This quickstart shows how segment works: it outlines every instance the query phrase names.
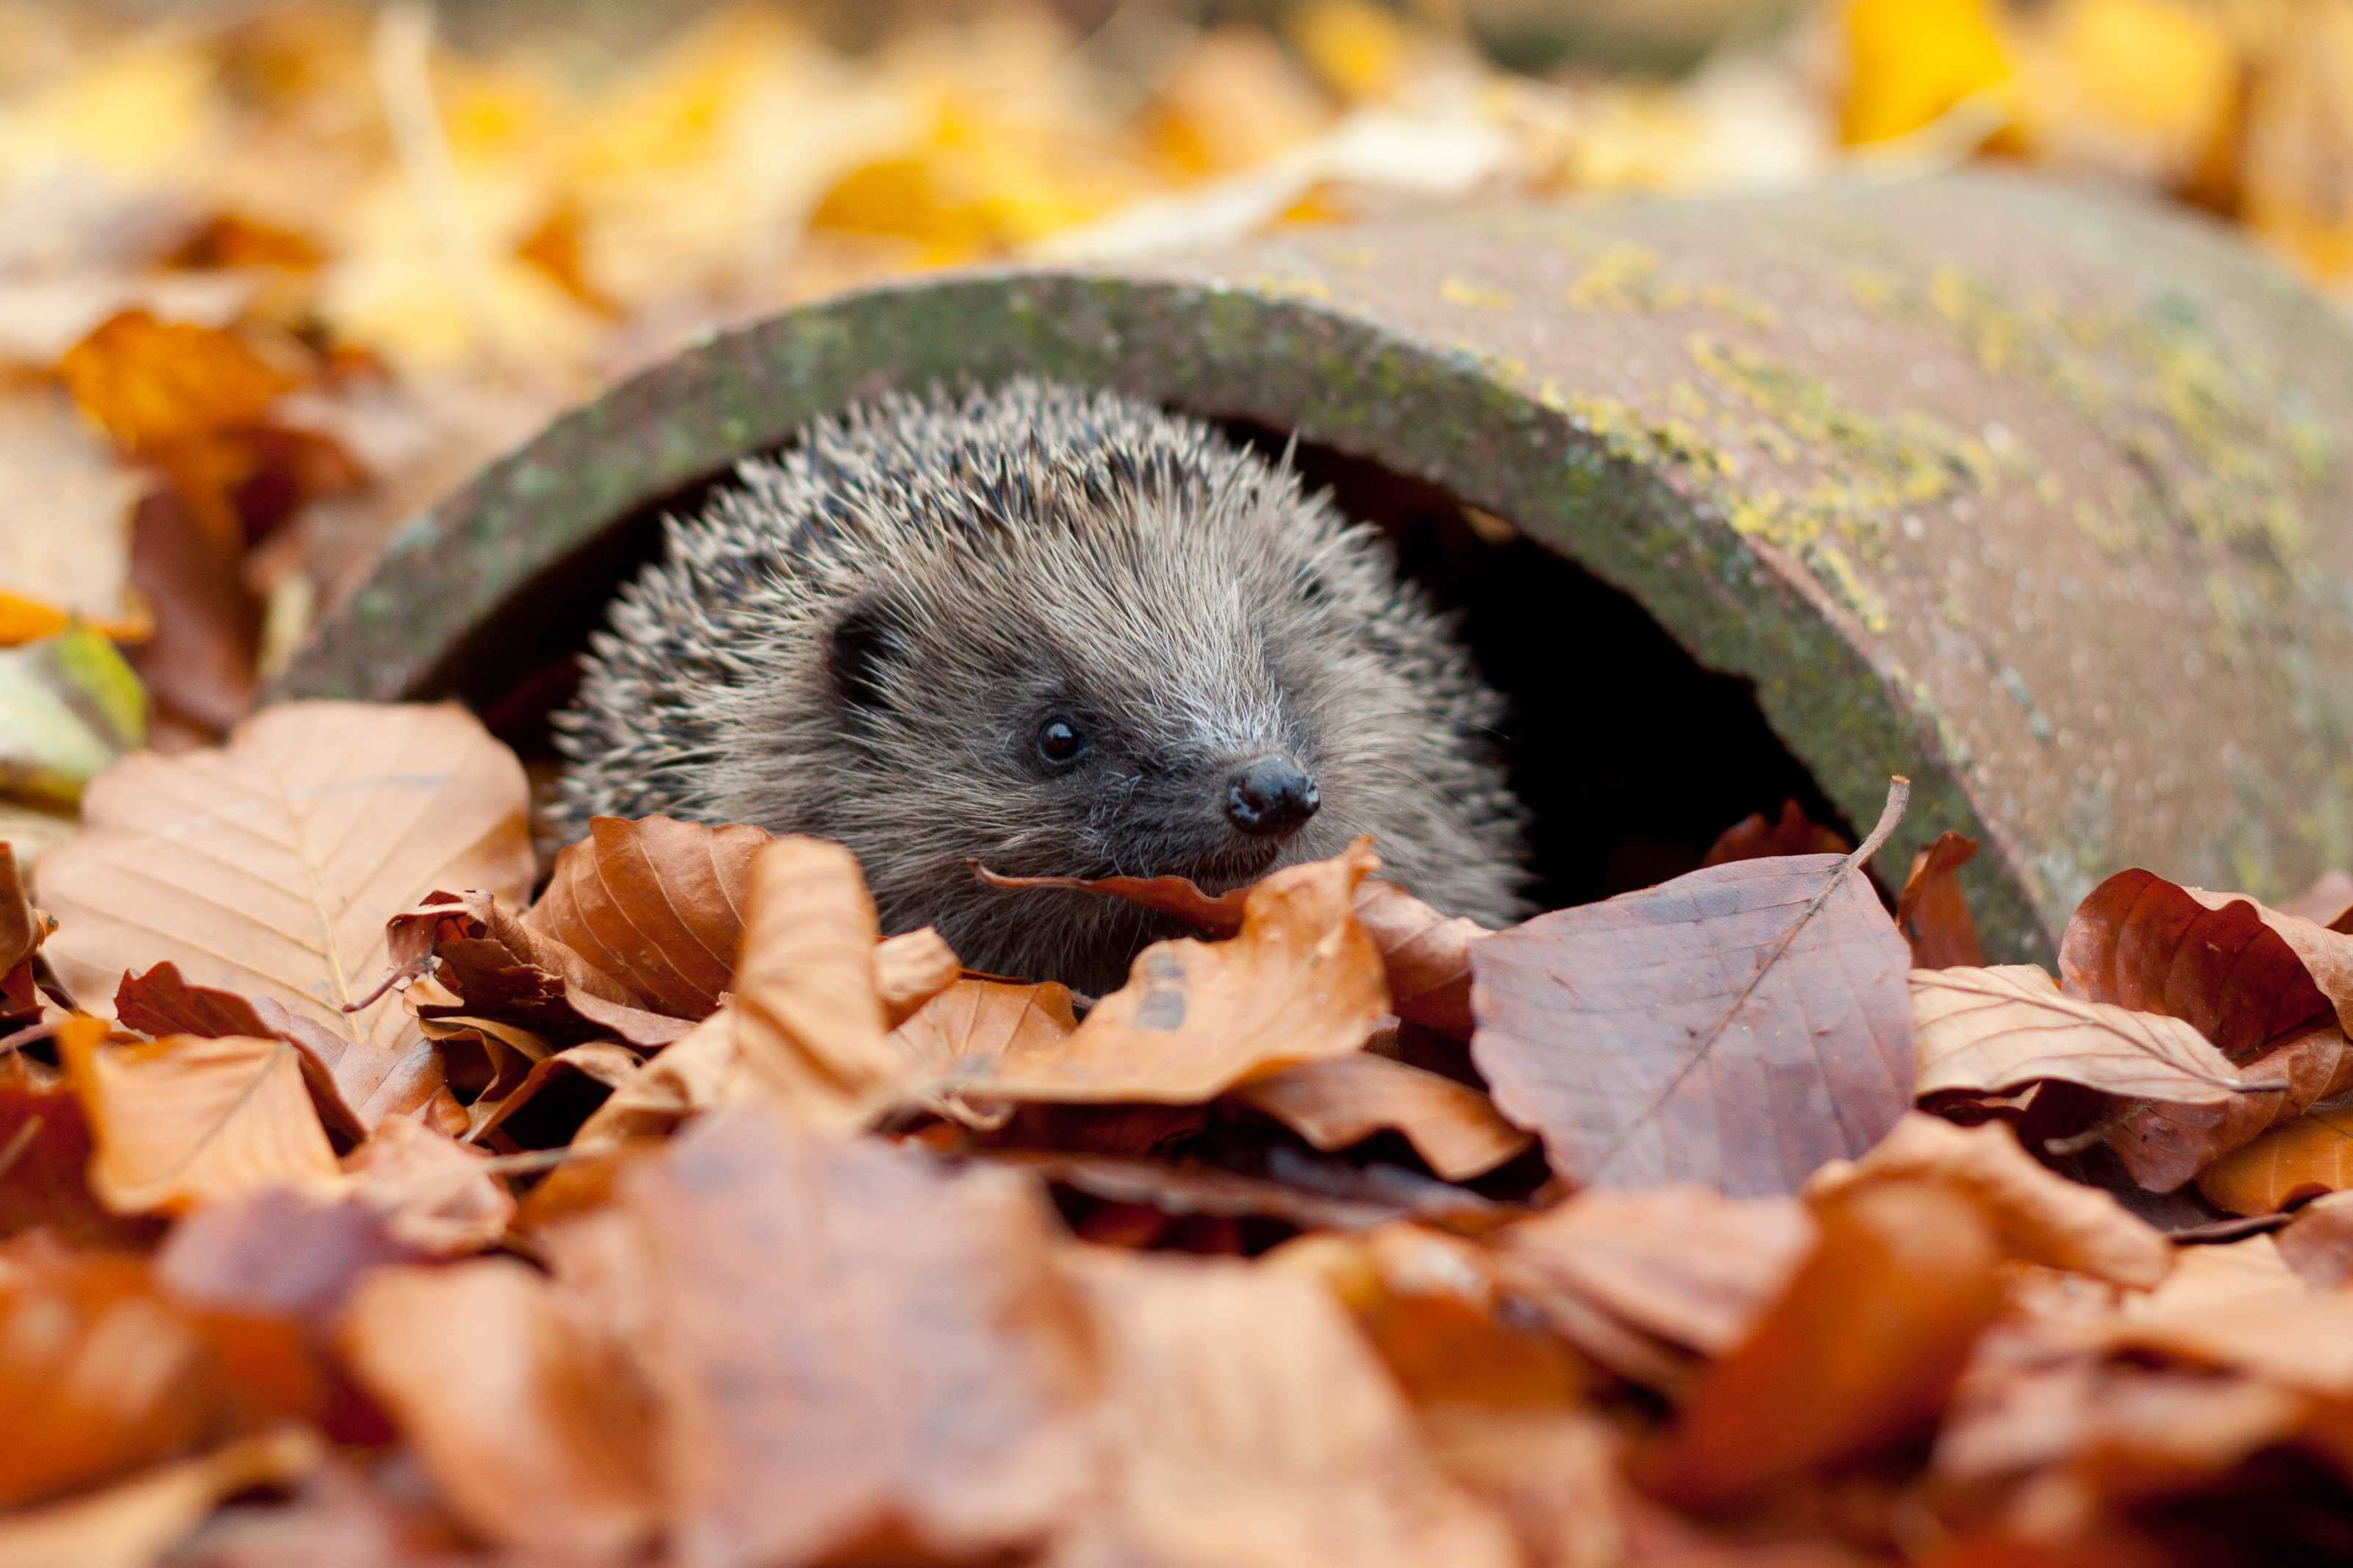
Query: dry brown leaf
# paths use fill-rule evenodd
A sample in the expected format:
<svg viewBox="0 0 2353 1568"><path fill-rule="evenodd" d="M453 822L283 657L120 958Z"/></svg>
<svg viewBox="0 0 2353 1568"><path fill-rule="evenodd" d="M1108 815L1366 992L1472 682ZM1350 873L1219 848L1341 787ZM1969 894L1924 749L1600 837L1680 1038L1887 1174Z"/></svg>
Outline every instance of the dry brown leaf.
<svg viewBox="0 0 2353 1568"><path fill-rule="evenodd" d="M1108 1372L1107 1437L1116 1455L1109 1508L1081 1529L1115 1552L1173 1568L1505 1568L1519 1560L1504 1521L1455 1488L1431 1461L1409 1407L1371 1349L1322 1282L1300 1271L1228 1262L1096 1254L1088 1258L1082 1275L1095 1307Z"/></svg>
<svg viewBox="0 0 2353 1568"><path fill-rule="evenodd" d="M990 886L1009 889L1050 889L1076 890L1121 899L1181 919L1212 938L1230 938L1241 929L1249 888L1237 888L1213 897L1187 878L1173 875L1155 878L1113 877L1092 879L1060 876L1016 877L1001 875L976 864L974 873Z"/></svg>
<svg viewBox="0 0 2353 1568"><path fill-rule="evenodd" d="M2299 947L2282 928L2289 922L2250 900L2186 889L2137 868L2110 877L2080 903L2062 941L2061 968L2063 988L2071 994L2187 1020L2232 1061L2244 1065L2267 1047L2331 1015L2331 1002ZM2353 1016L2353 941L2300 921L2315 959L2343 970L2348 1016Z"/></svg>
<svg viewBox="0 0 2353 1568"><path fill-rule="evenodd" d="M295 1323L323 1342L355 1280L378 1265L420 1261L417 1249L393 1237L380 1211L360 1201L322 1202L281 1187L263 1189L199 1209L174 1225L153 1259L153 1279L166 1294L193 1307Z"/></svg>
<svg viewBox="0 0 2353 1568"><path fill-rule="evenodd" d="M1579 1185L1694 1181L1738 1195L1794 1191L1825 1161L1863 1153L1911 1104L1915 1072L1910 1007L1904 982L1910 952L1861 869L1898 821L1909 786L1899 779L1873 836L1852 855L1742 859L1601 902L1539 916L1474 946L1475 1060L1506 1118L1543 1135L1555 1170Z"/></svg>
<svg viewBox="0 0 2353 1568"><path fill-rule="evenodd" d="M91 1190L107 1207L118 1213L179 1212L198 1205L273 1184L332 1195L346 1185L303 1082L297 1049L278 1038L172 1037L143 1044L108 1044L103 1022L77 1018L59 1030L58 1042L97 1144L89 1179Z"/></svg>
<svg viewBox="0 0 2353 1568"><path fill-rule="evenodd" d="M1505 1227L1492 1239L1500 1260L1545 1303L1568 1296L1640 1332L1709 1356L1723 1354L1746 1337L1800 1266L1817 1237L1810 1210L1793 1198L1728 1199L1702 1188L1668 1186L1631 1191L1599 1189L1583 1193L1547 1213ZM1562 1331L1577 1341L1574 1323L1563 1321Z"/></svg>
<svg viewBox="0 0 2353 1568"><path fill-rule="evenodd" d="M645 1061L637 1052L611 1042L596 1042L558 1052L533 1065L513 1090L488 1109L472 1135L472 1141L512 1152L562 1147L572 1142L581 1127L616 1089L633 1080Z"/></svg>
<svg viewBox="0 0 2353 1568"><path fill-rule="evenodd" d="M220 990L186 984L174 964L166 962L140 975L126 973L114 995L116 1017L124 1026L156 1037L183 1034L212 1038L236 1037L280 1038L297 1047L306 1087L331 1136L356 1142L366 1136L367 1127L344 1100L327 1062L340 1054L343 1040L312 1018L298 1016L267 997L258 1002Z"/></svg>
<svg viewBox="0 0 2353 1568"><path fill-rule="evenodd" d="M1303 1269L1321 1279L1356 1315L1406 1395L1424 1410L1474 1405L1501 1411L1578 1404L1587 1379L1576 1355L1498 1286L1488 1253L1472 1241L1399 1221L1360 1236L1319 1235L1293 1238L1266 1256L1264 1267Z"/></svg>
<svg viewBox="0 0 2353 1568"><path fill-rule="evenodd" d="M2214 1161L2197 1175L2199 1190L2216 1205L2236 1215L2258 1215L2277 1212L2301 1198L2353 1187L2353 1119L2341 1111L2307 1113L2271 1128L2252 1141Z"/></svg>
<svg viewBox="0 0 2353 1568"><path fill-rule="evenodd" d="M2244 1373L2284 1388L2340 1399L2353 1395L2353 1291L2311 1289L2281 1258L2271 1237L2259 1236L2229 1247L2193 1247L2168 1286L2143 1301L2126 1301L2125 1310L2102 1325L2104 1341L2112 1350L2159 1352L2200 1363ZM2211 1279L2196 1279L2192 1265L2204 1265ZM2253 1255L2244 1264L2229 1256L2243 1249Z"/></svg>
<svg viewBox="0 0 2353 1568"><path fill-rule="evenodd" d="M753 859L771 836L748 825L715 828L654 816L635 822L608 816L591 819L591 837L561 851L547 889L523 919L525 925L556 941L627 987L643 1006L696 1021L715 1011L733 975L745 919Z"/></svg>
<svg viewBox="0 0 2353 1568"><path fill-rule="evenodd" d="M1354 1188L1317 1188L1201 1165L1181 1164L1103 1154L990 1149L988 1158L1036 1173L1061 1188L1100 1200L1121 1213L1078 1215L1072 1226L1088 1239L1142 1246L1165 1236L1169 1227L1155 1224L1140 1236L1121 1227L1147 1220L1144 1209L1181 1221L1198 1215L1219 1220L1271 1219L1305 1230L1364 1231L1407 1218L1475 1232L1494 1226L1507 1211L1461 1188L1429 1180L1358 1183Z"/></svg>
<svg viewBox="0 0 2353 1568"><path fill-rule="evenodd" d="M2108 1194L2062 1178L2031 1158L2006 1125L1994 1121L1967 1130L1916 1111L1907 1114L1882 1142L1857 1163L1827 1165L1809 1183L1806 1194L1810 1202L1859 1183L1926 1178L1949 1182L1976 1202L2007 1250L2021 1259L2146 1289L2159 1283L2173 1268L2174 1248L2161 1233L2126 1211Z"/></svg>
<svg viewBox="0 0 2353 1568"><path fill-rule="evenodd" d="M1847 854L1854 846L1837 830L1812 823L1794 797L1784 802L1778 820L1770 821L1759 812L1721 833L1702 861L1704 868L1755 858Z"/></svg>
<svg viewBox="0 0 2353 1568"><path fill-rule="evenodd" d="M729 1106L701 1119L658 1158L636 1163L619 1177L620 1201L649 1258L642 1279L653 1326L641 1349L664 1417L656 1464L673 1552L686 1563L807 1563L894 1522L923 1550L976 1558L1041 1539L1076 1501L1089 1476L1079 1415L1092 1394L1082 1321L1053 1265L1054 1217L1032 1184L1002 1170L950 1171L922 1152L797 1130L764 1106Z"/></svg>
<svg viewBox="0 0 2353 1568"><path fill-rule="evenodd" d="M1242 931L1229 942L1208 943L1187 939L1153 944L1136 958L1129 984L1099 1003L1074 1033L1048 1051L1008 1055L991 1075L945 1084L968 1098L1073 1102L1198 1103L1270 1068L1349 1053L1360 1047L1387 1004L1379 953L1351 914L1356 886L1377 862L1362 840L1341 857L1280 869L1248 890Z"/></svg>
<svg viewBox="0 0 2353 1568"><path fill-rule="evenodd" d="M1715 1508L1823 1467L1931 1431L1957 1381L1976 1337L2002 1306L1999 1247L1976 1205L1942 1182L1890 1180L1832 1194L1817 1206L1822 1235L1810 1258L1749 1337L1712 1368L1681 1422L1644 1470L1653 1492L1686 1508Z"/></svg>
<svg viewBox="0 0 2353 1568"><path fill-rule="evenodd" d="M2171 1192L2220 1157L2256 1138L2266 1128L2295 1119L2315 1101L2337 1093L2353 1082L2353 1056L2341 1027L2331 1017L2277 1042L2239 1076L2247 1091L2219 1105L2186 1105L2161 1100L2135 1102L2106 1133L2107 1141L2138 1184L2150 1191Z"/></svg>
<svg viewBox="0 0 2353 1568"><path fill-rule="evenodd" d="M854 856L839 845L807 837L786 837L765 846L753 861L745 931L733 1007L739 1068L747 1085L803 1121L846 1130L861 1125L894 1100L918 1070L913 1058L891 1044L876 984L874 953L880 939L876 911Z"/></svg>
<svg viewBox="0 0 2353 1568"><path fill-rule="evenodd" d="M111 1215L90 1193L87 1179L94 1148L84 1112L67 1074L20 1052L0 1054L0 1238L39 1227L67 1243L83 1247L143 1249L163 1224L156 1218Z"/></svg>
<svg viewBox="0 0 2353 1568"><path fill-rule="evenodd" d="M1485 1173L1530 1147L1533 1138L1503 1120L1485 1093L1443 1077L1360 1050L1348 1055L1303 1063L1253 1079L1234 1091L1237 1098L1295 1130L1317 1148L1329 1151L1348 1147L1386 1128L1402 1132L1438 1176L1449 1181L1464 1181Z"/></svg>
<svg viewBox="0 0 2353 1568"><path fill-rule="evenodd" d="M959 981L963 971L957 955L932 927L885 938L874 951L874 966L876 992L883 1005L886 1025L894 1030Z"/></svg>
<svg viewBox="0 0 2353 1568"><path fill-rule="evenodd" d="M1472 946L1492 932L1466 917L1447 918L1392 884L1369 879L1358 889L1355 916L1382 955L1393 1010L1400 1018L1468 1040L1474 1026L1472 1006Z"/></svg>
<svg viewBox="0 0 2353 1568"><path fill-rule="evenodd" d="M631 1074L585 1121L573 1137L573 1147L584 1149L667 1133L688 1116L719 1103L735 1077L739 1056L734 1005L726 1005Z"/></svg>
<svg viewBox="0 0 2353 1568"><path fill-rule="evenodd" d="M498 1242L516 1212L512 1196L486 1167L490 1157L412 1117L388 1117L343 1163L353 1178L355 1199L385 1214L387 1232L397 1242L431 1257L485 1249Z"/></svg>
<svg viewBox="0 0 2353 1568"><path fill-rule="evenodd" d="M951 1075L971 1063L988 1069L1008 1055L1050 1054L1078 1027L1071 992L1057 982L1024 984L975 978L957 979L894 1029L892 1038L921 1063L924 1072L938 1076Z"/></svg>
<svg viewBox="0 0 2353 1568"><path fill-rule="evenodd" d="M325 1447L312 1432L289 1427L228 1444L206 1455L165 1464L90 1494L0 1518L0 1563L10 1568L153 1568L190 1535L222 1501L248 1489L288 1487L312 1471L325 1457Z"/></svg>
<svg viewBox="0 0 2353 1568"><path fill-rule="evenodd" d="M392 1414L444 1498L472 1531L495 1546L558 1562L591 1564L628 1560L649 1540L657 1524L646 1412L617 1355L561 1300L559 1288L516 1260L491 1258L439 1268L380 1268L361 1279L346 1311L342 1341L354 1374Z"/></svg>
<svg viewBox="0 0 2353 1568"><path fill-rule="evenodd" d="M37 1020L42 1005L33 973L33 956L54 927L54 921L30 903L11 845L0 841L0 1030Z"/></svg>
<svg viewBox="0 0 2353 1568"><path fill-rule="evenodd" d="M2003 1093L2037 1081L2064 1080L2120 1096L2159 1099L2177 1104L2223 1104L2250 1092L2240 1075L2193 1026L2181 1019L2064 994L2046 973L2032 964L1914 971L1909 980L1919 1065L1915 1092L1921 1097L1947 1092Z"/></svg>
<svg viewBox="0 0 2353 1568"><path fill-rule="evenodd" d="M1957 966L1983 967L1986 961L1957 877L1957 868L1973 858L1978 847L1977 841L1948 829L1933 844L1916 852L1898 900L1896 921L1912 948L1915 969L1940 969Z"/></svg>
<svg viewBox="0 0 2353 1568"><path fill-rule="evenodd" d="M2353 1280L2353 1197L2332 1191L2299 1207L2294 1219L2274 1237L2281 1259L2313 1289L2334 1290Z"/></svg>
<svg viewBox="0 0 2353 1568"><path fill-rule="evenodd" d="M69 990L99 1011L125 972L171 960L190 984L273 1001L332 1031L344 1046L329 1065L347 1101L366 1122L427 1102L440 1087L438 1064L397 1000L382 1000L353 1016L341 1012L385 970L385 922L438 887L476 887L518 901L532 879L524 778L512 753L461 709L317 702L275 707L240 724L225 750L131 757L93 783L85 799L83 833L43 859L42 894L66 926L47 951Z"/></svg>
<svg viewBox="0 0 2353 1568"><path fill-rule="evenodd" d="M392 918L386 932L386 953L397 976L418 975L431 960L434 986L409 985L404 993L407 1008L428 1024L498 1025L528 1032L537 1040L562 1045L613 1036L649 1049L667 1045L691 1026L684 1020L639 1007L634 994L559 942L528 927L490 894L471 889L456 893L438 892Z"/></svg>
<svg viewBox="0 0 2353 1568"><path fill-rule="evenodd" d="M65 355L57 371L83 409L127 449L157 452L177 447L215 431L258 422L269 403L294 384L293 379L259 359L233 334L186 322L161 323L142 310L116 314Z"/></svg>

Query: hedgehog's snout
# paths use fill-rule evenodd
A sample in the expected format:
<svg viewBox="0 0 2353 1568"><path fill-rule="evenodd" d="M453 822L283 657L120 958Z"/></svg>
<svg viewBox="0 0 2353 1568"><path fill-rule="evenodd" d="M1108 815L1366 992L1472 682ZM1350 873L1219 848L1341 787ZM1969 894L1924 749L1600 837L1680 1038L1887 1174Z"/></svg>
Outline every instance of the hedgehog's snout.
<svg viewBox="0 0 2353 1568"><path fill-rule="evenodd" d="M1288 834L1311 818L1321 805L1320 794L1314 780L1287 757L1268 754L1243 764L1229 780L1226 799L1226 814L1231 824L1248 835L1271 837Z"/></svg>

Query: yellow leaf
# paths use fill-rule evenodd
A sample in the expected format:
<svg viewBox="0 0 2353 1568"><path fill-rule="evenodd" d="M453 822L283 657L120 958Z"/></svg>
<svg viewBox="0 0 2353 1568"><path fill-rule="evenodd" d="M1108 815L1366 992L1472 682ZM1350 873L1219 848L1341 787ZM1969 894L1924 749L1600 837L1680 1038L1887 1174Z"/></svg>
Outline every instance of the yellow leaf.
<svg viewBox="0 0 2353 1568"><path fill-rule="evenodd" d="M1328 84L1350 99L1383 97L1398 85L1409 63L1409 40L1402 26L1391 12L1366 0L1309 0L1290 16L1287 29L1302 54Z"/></svg>
<svg viewBox="0 0 2353 1568"><path fill-rule="evenodd" d="M2011 68L1981 0L1852 0L1845 16L1851 77L1842 116L1842 134L1850 146L1906 135L1931 123L1966 100L2008 82Z"/></svg>

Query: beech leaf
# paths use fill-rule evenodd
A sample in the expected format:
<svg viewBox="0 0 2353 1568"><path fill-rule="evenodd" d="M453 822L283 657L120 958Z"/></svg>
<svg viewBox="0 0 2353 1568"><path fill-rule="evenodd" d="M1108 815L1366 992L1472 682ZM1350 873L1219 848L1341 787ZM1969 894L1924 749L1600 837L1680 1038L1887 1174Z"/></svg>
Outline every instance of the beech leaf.
<svg viewBox="0 0 2353 1568"><path fill-rule="evenodd" d="M894 1521L934 1554L982 1560L1039 1539L1079 1500L1090 1480L1081 1416L1092 1391L1082 1320L1051 1257L1058 1222L1032 1184L1001 1169L950 1170L922 1152L797 1130L760 1106L733 1106L702 1118L659 1155L630 1164L617 1179L620 1199L647 1257L641 1283L652 1313L643 1360L665 1415L656 1459L675 1557L685 1563L813 1562Z"/></svg>
<svg viewBox="0 0 2353 1568"><path fill-rule="evenodd" d="M347 1358L362 1384L392 1412L441 1494L471 1530L494 1545L549 1561L589 1564L617 1562L632 1555L654 1533L655 1506L648 1463L648 1415L613 1347L603 1344L557 1300L559 1288L519 1261L490 1258L437 1268L397 1267L375 1269L360 1281L345 1311L342 1339Z"/></svg>
<svg viewBox="0 0 2353 1568"><path fill-rule="evenodd" d="M1919 1068L1915 1091L1921 1097L1954 1091L1998 1095L2037 1081L2063 1080L2113 1094L2191 1104L2221 1104L2248 1092L2239 1074L2192 1025L2178 1018L2063 994L2046 972L2030 964L1914 971L1909 984Z"/></svg>
<svg viewBox="0 0 2353 1568"><path fill-rule="evenodd" d="M474 887L519 900L533 878L523 775L512 754L460 708L302 702L269 709L238 724L226 747L170 756L136 753L99 777L85 795L83 832L42 860L41 892L63 925L47 950L64 984L92 1011L105 1010L122 974L171 960L190 984L273 1001L332 1032L343 1048L328 1064L348 1102L366 1122L427 1102L440 1086L438 1063L396 1001L380 1000L353 1016L342 1012L386 969L385 922L438 887Z"/></svg>
<svg viewBox="0 0 2353 1568"><path fill-rule="evenodd" d="M1299 1064L1254 1079L1235 1091L1238 1099L1292 1127L1323 1151L1347 1148L1386 1127L1403 1133L1440 1178L1463 1182L1493 1169L1526 1149L1534 1139L1502 1118L1485 1093L1437 1074L1359 1050L1345 1056Z"/></svg>
<svg viewBox="0 0 2353 1568"><path fill-rule="evenodd" d="M1351 912L1357 884L1377 863L1366 840L1338 858L1282 868L1249 889L1241 931L1228 942L1172 941L1153 944L1136 958L1127 985L1100 1002L1070 1037L1047 1049L1008 1056L991 1075L944 1085L972 1098L1084 1102L1199 1103L1261 1071L1359 1049L1387 1004L1379 954Z"/></svg>
<svg viewBox="0 0 2353 1568"><path fill-rule="evenodd" d="M2064 932L2060 957L2063 986L2070 994L2186 1020L2232 1061L2243 1064L2272 1043L2330 1015L2333 1005L2296 950L2255 902L2232 895L2202 895L2137 868L2110 877L2082 901ZM2306 931L2353 955L2353 941L2299 921ZM2353 984L2348 984L2348 1007L2353 1009Z"/></svg>
<svg viewBox="0 0 2353 1568"><path fill-rule="evenodd" d="M1948 829L1931 845L1916 852L1898 900L1896 922L1913 949L1913 967L1926 969L1984 965L1985 958L1956 872L1978 853L1978 841Z"/></svg>
<svg viewBox="0 0 2353 1568"><path fill-rule="evenodd" d="M1904 983L1910 952L1861 869L1899 821L1909 785L1897 779L1874 833L1852 855L1744 858L1599 903L1545 914L1475 944L1473 1058L1506 1118L1544 1136L1554 1169L1580 1185L1697 1182L1736 1195L1793 1192L1824 1162L1866 1151L1910 1105L1915 1074L1910 1007Z"/></svg>
<svg viewBox="0 0 2353 1568"><path fill-rule="evenodd" d="M592 818L590 837L560 852L548 888L522 919L530 928L555 940L629 989L645 1007L695 1021L715 1010L733 974L748 903L752 861L771 835L749 825L712 827L657 816L634 821L612 817Z"/></svg>
<svg viewBox="0 0 2353 1568"><path fill-rule="evenodd" d="M2353 1188L2353 1117L2340 1111L2306 1113L2269 1129L2252 1141L2211 1162L2197 1177L2199 1190L2216 1205L2236 1215L2274 1214L2304 1197Z"/></svg>
<svg viewBox="0 0 2353 1568"><path fill-rule="evenodd" d="M269 1185L286 1185L329 1194L346 1184L302 1079L296 1047L274 1038L172 1037L144 1044L107 1044L102 1022L77 1018L59 1031L58 1041L93 1133L97 1152L89 1174L91 1190L114 1213L181 1212L195 1205Z"/></svg>
<svg viewBox="0 0 2353 1568"><path fill-rule="evenodd" d="M1108 1370L1107 1436L1114 1455L1108 1516L1092 1522L1111 1549L1105 1559L1218 1568L1506 1568L1522 1561L1503 1521L1454 1487L1431 1460L1413 1415L1370 1346L1322 1282L1303 1272L1215 1260L1107 1256L1089 1259L1082 1275L1101 1328Z"/></svg>

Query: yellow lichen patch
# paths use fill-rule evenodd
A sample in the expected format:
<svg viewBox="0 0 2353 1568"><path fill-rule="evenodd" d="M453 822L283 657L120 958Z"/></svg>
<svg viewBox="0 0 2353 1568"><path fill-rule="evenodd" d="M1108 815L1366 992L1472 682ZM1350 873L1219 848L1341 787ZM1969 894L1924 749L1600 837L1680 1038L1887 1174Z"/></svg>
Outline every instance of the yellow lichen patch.
<svg viewBox="0 0 2353 1568"><path fill-rule="evenodd" d="M1439 289L1440 296L1448 302L1468 308L1488 310L1503 310L1512 308L1515 297L1509 292L1459 277L1448 277L1440 281Z"/></svg>
<svg viewBox="0 0 2353 1568"><path fill-rule="evenodd" d="M1653 311L1676 308L1690 302L1693 290L1686 285L1664 281L1658 276L1662 261L1656 253L1640 246L1615 246L1577 279L1565 292L1567 301L1579 309Z"/></svg>
<svg viewBox="0 0 2353 1568"><path fill-rule="evenodd" d="M1736 324L1760 330L1769 330L1778 323L1778 311L1771 305L1732 284L1713 283L1701 286L1697 297L1703 305Z"/></svg>

